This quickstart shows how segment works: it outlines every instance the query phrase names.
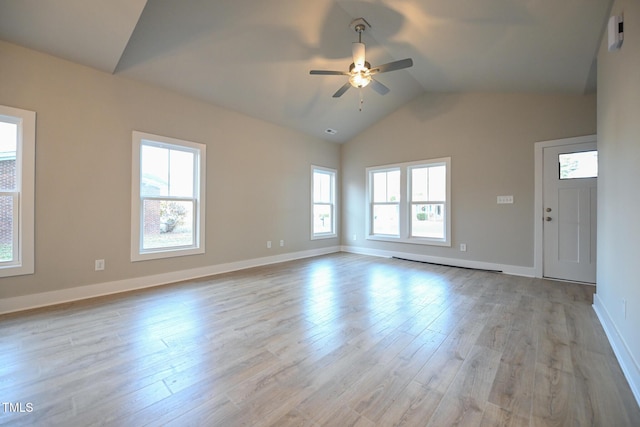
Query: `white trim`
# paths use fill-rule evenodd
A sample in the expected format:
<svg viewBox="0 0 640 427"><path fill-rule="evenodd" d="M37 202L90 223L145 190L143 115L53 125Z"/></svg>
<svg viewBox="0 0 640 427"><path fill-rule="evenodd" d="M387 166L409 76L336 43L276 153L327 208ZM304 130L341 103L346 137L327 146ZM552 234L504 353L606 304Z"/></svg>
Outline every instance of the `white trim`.
<svg viewBox="0 0 640 427"><path fill-rule="evenodd" d="M446 265L456 267L469 268L485 270L499 271L505 274L528 277L534 277L534 271L532 267L527 267L468 260L452 258L440 257L405 252L381 250L354 246L342 246L340 251L350 253L388 258L395 257L423 262Z"/></svg>
<svg viewBox="0 0 640 427"><path fill-rule="evenodd" d="M295 252L222 264L160 274L76 287L41 293L9 298L0 299L0 314L4 314L92 298L158 286L188 280L256 267L339 252L341 247L334 246L325 248Z"/></svg>
<svg viewBox="0 0 640 427"><path fill-rule="evenodd" d="M596 293L594 296L594 302L592 306L598 317L616 357L627 380L638 405L640 405L640 365L635 359L632 352L630 351L623 338L618 332L614 322L608 312L603 302Z"/></svg>
<svg viewBox="0 0 640 427"><path fill-rule="evenodd" d="M597 135L587 135L583 136L575 137L537 142L534 145L534 233L534 275L539 278L543 278L543 208L543 181L544 177L543 168L543 152L544 148L592 142L597 142Z"/></svg>
<svg viewBox="0 0 640 427"><path fill-rule="evenodd" d="M311 164L310 189L310 239L312 240L329 239L338 237L338 228L337 213L338 209L337 202L338 198L337 181L337 177L338 171L335 169ZM331 221L332 219L332 232L318 233L314 233L314 218L315 196L315 186L314 175L316 171L329 175L331 179L331 197L332 199L330 203L321 203L324 204L330 204L332 208Z"/></svg>
<svg viewBox="0 0 640 427"><path fill-rule="evenodd" d="M16 166L18 189L18 206L14 205L18 212L17 231L17 246L18 250L17 259L0 267L0 277L9 277L21 275L33 274L35 270L35 168L36 130L36 112L0 105L0 116L4 116L6 120L19 124L18 131L17 158L19 162Z"/></svg>
<svg viewBox="0 0 640 427"><path fill-rule="evenodd" d="M441 158L429 159L378 166L373 166L365 168L366 176L365 236L366 240L384 241L423 245L451 247L451 180L452 158L447 156ZM410 173L412 169L423 167L435 167L438 166L445 166L446 174L446 200L444 200L445 212L445 223L444 238L415 237L411 235L411 210L413 202L411 196L411 186L413 185ZM400 200L396 202L384 202L374 203L378 205L398 205L399 213L399 235L392 235L374 234L372 222L373 196L373 181L372 177L374 173L396 171L400 171Z"/></svg>
<svg viewBox="0 0 640 427"><path fill-rule="evenodd" d="M131 222L131 248L130 258L132 262L201 254L205 253L206 220L206 145L199 143L136 131L132 131L132 138ZM143 142L160 147L170 149L184 149L194 154L195 158L194 171L194 196L195 208L193 213L194 229L194 244L187 247L175 247L150 250L142 250L142 240L141 229L143 223L140 192L141 172L141 149Z"/></svg>

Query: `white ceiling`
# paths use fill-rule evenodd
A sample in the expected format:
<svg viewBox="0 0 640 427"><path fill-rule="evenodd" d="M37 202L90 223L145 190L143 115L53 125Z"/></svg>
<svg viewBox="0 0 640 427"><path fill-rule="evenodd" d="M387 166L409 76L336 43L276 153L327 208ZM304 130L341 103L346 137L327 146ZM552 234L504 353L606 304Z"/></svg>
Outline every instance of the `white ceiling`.
<svg viewBox="0 0 640 427"><path fill-rule="evenodd" d="M118 75L148 82L321 138L338 142L345 142L419 94L434 92L557 92L581 94L595 91L595 58L612 0L177 0L0 0L0 39L48 53ZM343 76L311 76L309 69L346 70L351 62L351 44L358 36L349 26L351 20L362 16L373 26L363 34L368 62L374 65L411 57L414 67L377 75L377 79L392 89L384 97L367 88L362 89L363 109L359 112L360 90L352 89L336 100L331 96L347 79ZM324 132L328 127L339 131L333 136Z"/></svg>

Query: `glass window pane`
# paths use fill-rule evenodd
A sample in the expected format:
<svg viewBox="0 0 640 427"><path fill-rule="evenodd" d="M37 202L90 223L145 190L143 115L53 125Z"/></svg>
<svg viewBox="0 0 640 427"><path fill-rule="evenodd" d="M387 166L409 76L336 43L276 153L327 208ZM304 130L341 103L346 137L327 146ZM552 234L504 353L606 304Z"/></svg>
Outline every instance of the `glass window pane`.
<svg viewBox="0 0 640 427"><path fill-rule="evenodd" d="M168 180L169 172L169 150L163 148L147 145L142 145L141 150L141 186L140 190L141 196L165 196L169 195L169 184Z"/></svg>
<svg viewBox="0 0 640 427"><path fill-rule="evenodd" d="M373 205L373 234L392 235L399 236L399 205Z"/></svg>
<svg viewBox="0 0 640 427"><path fill-rule="evenodd" d="M169 177L169 195L177 197L193 197L194 183L194 154L191 152L176 150L169 150L169 160L170 164Z"/></svg>
<svg viewBox="0 0 640 427"><path fill-rule="evenodd" d="M373 172L373 201L377 203L392 202L396 202L400 201L400 170L393 170L395 171Z"/></svg>
<svg viewBox="0 0 640 427"><path fill-rule="evenodd" d="M590 151L586 152L582 152L562 154L559 155L560 171L560 179L594 178L598 176L598 158L597 151Z"/></svg>
<svg viewBox="0 0 640 427"><path fill-rule="evenodd" d="M0 262L6 262L13 261L13 253L14 237L13 233L14 225L14 216L13 218L14 210L14 198L11 196L0 196Z"/></svg>
<svg viewBox="0 0 640 427"><path fill-rule="evenodd" d="M412 201L428 201L428 189L427 184L428 168L412 168L411 171L411 183Z"/></svg>
<svg viewBox="0 0 640 427"><path fill-rule="evenodd" d="M143 250L194 245L193 220L194 202L188 201L144 200L143 207Z"/></svg>
<svg viewBox="0 0 640 427"><path fill-rule="evenodd" d="M401 200L400 193L400 170L392 171L387 172L387 198L388 196L387 202L398 202Z"/></svg>
<svg viewBox="0 0 640 427"><path fill-rule="evenodd" d="M314 219L313 221L314 233L332 233L333 231L332 227L333 223L331 215L332 211L332 206L328 204L317 204L313 206L314 212Z"/></svg>
<svg viewBox="0 0 640 427"><path fill-rule="evenodd" d="M429 176L428 181L428 201L446 201L446 166L442 165L443 166L428 167L428 174Z"/></svg>
<svg viewBox="0 0 640 427"><path fill-rule="evenodd" d="M18 127L17 124L0 121L0 190L5 191L12 191L16 190L16 164L17 142L17 131Z"/></svg>
<svg viewBox="0 0 640 427"><path fill-rule="evenodd" d="M332 179L331 175L327 173L318 172L314 172L314 202L319 203L332 203L332 187L331 183Z"/></svg>
<svg viewBox="0 0 640 427"><path fill-rule="evenodd" d="M385 202L387 199L387 193L386 172L374 172L373 175L373 202Z"/></svg>
<svg viewBox="0 0 640 427"><path fill-rule="evenodd" d="M411 235L417 237L437 238L441 239L445 238L444 216L444 204L412 204L411 223Z"/></svg>

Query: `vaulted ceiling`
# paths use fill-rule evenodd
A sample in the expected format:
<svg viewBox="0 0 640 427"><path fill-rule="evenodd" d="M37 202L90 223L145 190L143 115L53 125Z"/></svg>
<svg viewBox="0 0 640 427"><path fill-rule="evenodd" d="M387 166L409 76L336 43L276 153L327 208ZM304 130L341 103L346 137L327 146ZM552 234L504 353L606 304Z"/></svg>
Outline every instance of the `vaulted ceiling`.
<svg viewBox="0 0 640 427"><path fill-rule="evenodd" d="M150 83L324 139L339 142L347 141L369 126L417 96L426 93L457 92L546 92L582 94L595 91L596 75L595 58L612 0L207 0L0 0L0 39L38 50L110 73ZM367 61L375 65L411 57L415 66L375 76L392 91L383 96L368 88L348 90L341 98L331 97L346 81L346 77L309 75L311 69L347 70L351 62L351 44L358 38L350 23L361 16L372 25L363 33ZM326 134L325 129L337 130L335 135Z"/></svg>

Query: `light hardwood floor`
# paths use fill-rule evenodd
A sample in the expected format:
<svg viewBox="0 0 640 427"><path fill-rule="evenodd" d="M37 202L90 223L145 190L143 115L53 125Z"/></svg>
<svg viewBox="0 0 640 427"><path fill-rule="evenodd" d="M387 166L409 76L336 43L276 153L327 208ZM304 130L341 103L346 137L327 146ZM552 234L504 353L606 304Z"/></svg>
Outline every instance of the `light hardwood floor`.
<svg viewBox="0 0 640 427"><path fill-rule="evenodd" d="M163 287L0 317L0 402L0 425L218 426L284 426L452 426L640 426L640 411L591 306L594 287L350 254L332 255L241 271Z"/></svg>

